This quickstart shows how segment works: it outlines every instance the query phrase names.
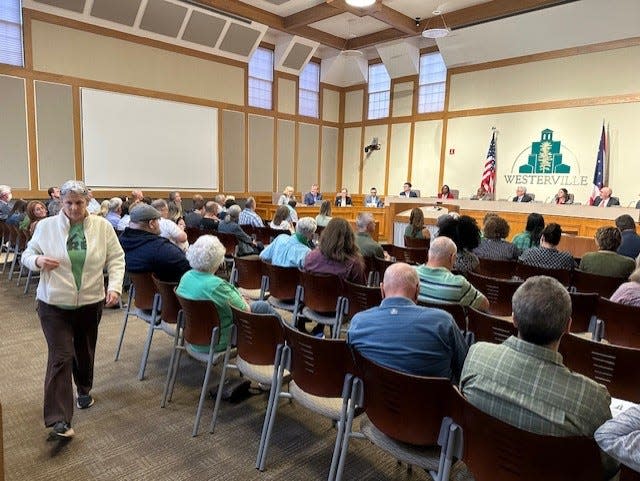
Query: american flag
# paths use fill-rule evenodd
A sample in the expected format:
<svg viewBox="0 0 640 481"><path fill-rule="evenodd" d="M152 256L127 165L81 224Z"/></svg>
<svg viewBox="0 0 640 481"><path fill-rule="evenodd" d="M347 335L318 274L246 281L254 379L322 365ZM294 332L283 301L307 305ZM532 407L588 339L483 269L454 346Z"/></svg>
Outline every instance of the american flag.
<svg viewBox="0 0 640 481"><path fill-rule="evenodd" d="M594 175L592 192L589 201L589 205L593 205L596 198L600 196L600 189L605 185L606 177L606 136L604 122L603 124L595 168Z"/></svg>
<svg viewBox="0 0 640 481"><path fill-rule="evenodd" d="M481 181L481 186L489 193L494 193L495 189L496 169L496 150L495 131L492 135L488 152Z"/></svg>

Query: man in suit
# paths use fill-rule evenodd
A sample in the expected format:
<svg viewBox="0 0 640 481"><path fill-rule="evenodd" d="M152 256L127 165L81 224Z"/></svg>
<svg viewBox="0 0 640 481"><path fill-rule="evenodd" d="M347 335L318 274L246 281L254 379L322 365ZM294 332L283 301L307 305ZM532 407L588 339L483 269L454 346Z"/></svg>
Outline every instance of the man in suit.
<svg viewBox="0 0 640 481"><path fill-rule="evenodd" d="M412 184L409 182L405 182L403 185L403 191L399 193L399 196L410 197L417 197L417 193L412 190Z"/></svg>
<svg viewBox="0 0 640 481"><path fill-rule="evenodd" d="M306 193L304 197L303 201L305 205L312 206L316 204L316 202L322 201L322 195L319 191L319 187L318 184L312 184L310 192Z"/></svg>
<svg viewBox="0 0 640 481"><path fill-rule="evenodd" d="M516 190L516 196L511 200L514 202L530 202L534 199L531 196L526 193L526 187L522 186L518 186Z"/></svg>
<svg viewBox="0 0 640 481"><path fill-rule="evenodd" d="M600 189L600 195L594 199L593 206L599 207L603 207L620 206L619 199L611 196L612 192L611 188L605 186Z"/></svg>
<svg viewBox="0 0 640 481"><path fill-rule="evenodd" d="M342 188L340 192L338 193L335 201L335 205L339 207L344 207L353 205L352 204L352 200L350 196L348 195L348 191L346 188Z"/></svg>
<svg viewBox="0 0 640 481"><path fill-rule="evenodd" d="M365 202L364 200L365 207L381 207L383 206L383 202L381 198L377 195L377 190L374 186L370 190L370 194L365 197Z"/></svg>

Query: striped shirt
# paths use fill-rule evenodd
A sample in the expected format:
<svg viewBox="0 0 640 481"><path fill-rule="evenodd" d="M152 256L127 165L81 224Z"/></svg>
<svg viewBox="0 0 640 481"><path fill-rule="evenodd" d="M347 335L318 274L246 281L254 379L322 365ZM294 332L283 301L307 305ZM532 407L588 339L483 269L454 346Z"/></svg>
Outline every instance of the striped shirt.
<svg viewBox="0 0 640 481"><path fill-rule="evenodd" d="M260 216L255 212L251 210L245 208L240 212L239 216L238 225L249 225L257 227L264 227L264 223Z"/></svg>
<svg viewBox="0 0 640 481"><path fill-rule="evenodd" d="M430 267L426 265L421 265L416 268L420 281L419 296L419 300L428 302L441 303L452 303L479 308L486 300L485 296L472 286L466 278L461 275L454 274L444 267Z"/></svg>

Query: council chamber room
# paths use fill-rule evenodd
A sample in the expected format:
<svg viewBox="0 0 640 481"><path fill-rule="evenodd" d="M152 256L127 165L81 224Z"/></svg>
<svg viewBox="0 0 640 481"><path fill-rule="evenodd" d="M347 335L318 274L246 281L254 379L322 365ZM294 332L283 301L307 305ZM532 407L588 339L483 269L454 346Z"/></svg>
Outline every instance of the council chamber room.
<svg viewBox="0 0 640 481"><path fill-rule="evenodd" d="M229 0L0 0L0 286L4 325L0 363L0 480L105 480L118 479L271 480L275 479L487 481L640 479L640 235L640 189L635 176L640 147L640 2L633 0Z"/></svg>

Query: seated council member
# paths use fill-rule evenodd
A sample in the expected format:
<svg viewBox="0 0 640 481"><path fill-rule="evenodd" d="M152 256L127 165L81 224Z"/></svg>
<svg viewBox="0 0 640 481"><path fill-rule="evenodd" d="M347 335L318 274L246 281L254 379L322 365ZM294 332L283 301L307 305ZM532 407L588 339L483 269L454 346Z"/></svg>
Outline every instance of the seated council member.
<svg viewBox="0 0 640 481"><path fill-rule="evenodd" d="M527 191L526 187L522 186L518 186L516 190L516 196L511 200L514 202L530 202L534 199L528 194L527 195Z"/></svg>
<svg viewBox="0 0 640 481"><path fill-rule="evenodd" d="M386 270L381 287L383 299L381 305L356 314L352 319L347 336L347 342L368 359L387 367L415 375L441 377L446 377L455 382L459 379L468 348L461 333L450 314L444 311L416 305L419 289L419 280L415 269L404 263L395 263Z"/></svg>
<svg viewBox="0 0 640 481"><path fill-rule="evenodd" d="M619 206L620 204L619 199L615 197L612 197L612 188L605 186L600 189L600 195L595 198L592 205L598 207L606 207Z"/></svg>
<svg viewBox="0 0 640 481"><path fill-rule="evenodd" d="M570 196L567 189L562 187L554 197L553 202L554 203L558 205L568 205L573 203L573 201Z"/></svg>
<svg viewBox="0 0 640 481"><path fill-rule="evenodd" d="M302 268L306 255L314 248L312 239L317 227L315 220L309 217L301 217L296 225L296 231L294 235L282 234L278 235L260 254L260 259L271 262L274 266L285 267Z"/></svg>
<svg viewBox="0 0 640 481"><path fill-rule="evenodd" d="M364 203L365 207L383 207L384 203L382 199L378 196L376 187L372 187L370 190L370 194L365 197Z"/></svg>
<svg viewBox="0 0 640 481"><path fill-rule="evenodd" d="M469 199L472 200L493 200L494 198L493 194L487 191L484 185L481 185L477 190L476 194Z"/></svg>
<svg viewBox="0 0 640 481"><path fill-rule="evenodd" d="M335 201L335 205L339 207L344 207L353 205L352 204L352 200L350 196L348 195L348 191L346 188L342 188L340 192L340 193L337 194Z"/></svg>
<svg viewBox="0 0 640 481"><path fill-rule="evenodd" d="M441 190L437 195L438 198L443 199L453 199L454 197L450 190L449 186L445 184L444 184L441 189Z"/></svg>
<svg viewBox="0 0 640 481"><path fill-rule="evenodd" d="M561 239L562 231L561 226L556 223L551 223L542 230L539 246L528 249L519 257L519 261L523 264L546 269L562 269L571 270L576 267L576 262L569 252L558 251L557 247Z"/></svg>
<svg viewBox="0 0 640 481"><path fill-rule="evenodd" d="M318 184L312 184L310 192L306 193L303 200L304 204L309 206L313 206L318 202L322 201L322 195L319 191L319 187Z"/></svg>
<svg viewBox="0 0 640 481"><path fill-rule="evenodd" d="M538 434L562 437L577 436L592 437L597 428L611 418L610 404L611 398L605 387L582 375L574 373L564 366L558 350L562 336L569 332L571 320L571 299L565 287L555 279L545 276L536 276L530 278L519 287L513 296L513 321L518 330L518 337L512 336L501 344L479 342L470 347L463 369L460 385L461 391L471 404L490 415L520 429ZM608 480L617 472L618 464L608 457L603 464Z"/></svg>
<svg viewBox="0 0 640 481"><path fill-rule="evenodd" d="M416 192L412 190L412 184L409 182L405 182L403 185L403 189L399 194L399 196L408 197L417 197L417 193Z"/></svg>
<svg viewBox="0 0 640 481"><path fill-rule="evenodd" d="M582 257L579 268L584 271L590 273L604 276L628 278L635 269L635 263L631 258L621 255L616 252L621 243L621 232L615 227L601 227L596 232L595 239L599 249L597 252L588 252Z"/></svg>
<svg viewBox="0 0 640 481"><path fill-rule="evenodd" d="M279 198L277 204L278 205L286 205L291 200L295 200L294 191L293 187L291 186L286 186L282 194Z"/></svg>

